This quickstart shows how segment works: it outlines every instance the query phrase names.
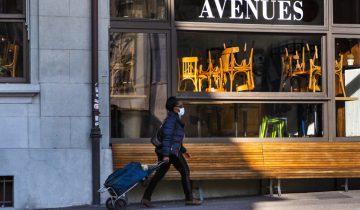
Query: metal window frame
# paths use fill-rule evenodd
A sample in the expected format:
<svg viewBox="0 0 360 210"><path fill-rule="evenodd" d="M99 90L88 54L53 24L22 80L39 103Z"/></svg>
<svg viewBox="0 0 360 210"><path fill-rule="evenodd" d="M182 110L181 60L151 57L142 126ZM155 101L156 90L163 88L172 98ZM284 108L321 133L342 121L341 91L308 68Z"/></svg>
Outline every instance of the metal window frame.
<svg viewBox="0 0 360 210"><path fill-rule="evenodd" d="M330 98L331 99L330 104L329 115L333 117L332 120L329 120L330 124L329 123L331 134L329 135L333 136L333 141L356 141L354 142L360 141L360 136L339 137L336 134L336 128L337 124L336 119L336 110L335 89L335 77L333 74L329 81L332 85L329 85L329 87L332 87ZM336 33L332 34L329 44L329 45L331 49L335 49L335 40L338 39L349 39L347 38L355 39L359 39L360 41L360 34L359 32L356 34L352 34L346 33L348 34L340 33ZM333 51L332 50L328 56L330 60L335 60L335 52ZM333 62L329 65L331 65L330 69L335 69L335 63Z"/></svg>
<svg viewBox="0 0 360 210"><path fill-rule="evenodd" d="M280 102L294 104L301 102L323 104L323 137L318 138L285 138L281 141L292 142L301 142L308 141L312 142L345 141L360 141L360 138L336 138L335 108L334 87L335 76L331 73L334 66L333 62L334 56L333 44L336 37L356 36L360 36L359 30L360 25L341 25L333 23L333 0L328 1L324 0L324 25L299 25L299 26L252 24L216 23L175 21L175 10L173 1L167 0L168 4L168 19L166 23L161 23L151 20L143 21L123 20L111 18L110 22L111 30L119 30L132 32L137 31L143 32L151 29L155 31L167 30L170 31L170 42L167 48L171 57L168 63L171 67L169 74L169 86L168 95L175 95L186 101L190 101L194 100L203 101L210 100L218 102L223 101L229 103L236 101L243 103L263 103ZM177 30L202 31L220 31L224 32L228 31L262 33L289 33L320 34L322 37L322 54L323 78L322 83L323 91L319 93L267 93L251 92L239 94L233 93L222 93L221 95L214 93L194 93L186 92L181 94L177 93ZM252 141L250 142L275 141L279 139L272 139L236 138L235 141ZM193 142L202 141L210 142L215 141L226 141L226 138L205 138L207 139L190 138ZM128 142L136 143L132 140L126 139L111 138L111 143ZM144 141L148 142L148 139L138 138L137 141Z"/></svg>

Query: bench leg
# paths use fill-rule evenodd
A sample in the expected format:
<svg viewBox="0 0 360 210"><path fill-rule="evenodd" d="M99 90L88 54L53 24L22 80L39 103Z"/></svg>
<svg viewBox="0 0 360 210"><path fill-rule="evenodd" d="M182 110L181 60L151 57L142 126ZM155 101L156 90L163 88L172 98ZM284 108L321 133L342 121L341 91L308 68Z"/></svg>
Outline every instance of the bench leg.
<svg viewBox="0 0 360 210"><path fill-rule="evenodd" d="M277 179L277 185L274 187L277 189L277 193L279 197L280 197L282 193L281 190L281 179ZM274 194L273 190L274 186L273 185L273 179L270 179L269 189L270 191L270 196L273 196L273 192Z"/></svg>
<svg viewBox="0 0 360 210"><path fill-rule="evenodd" d="M281 179L278 179L277 182L277 189L278 195L280 198L281 194Z"/></svg>
<svg viewBox="0 0 360 210"><path fill-rule="evenodd" d="M348 192L348 178L345 179L344 188L345 192Z"/></svg>

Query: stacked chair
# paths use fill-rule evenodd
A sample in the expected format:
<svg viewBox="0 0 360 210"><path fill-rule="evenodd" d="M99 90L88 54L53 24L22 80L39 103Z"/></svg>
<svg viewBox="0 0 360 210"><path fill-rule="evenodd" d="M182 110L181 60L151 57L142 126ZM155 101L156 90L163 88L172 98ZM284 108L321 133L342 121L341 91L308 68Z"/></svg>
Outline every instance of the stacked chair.
<svg viewBox="0 0 360 210"><path fill-rule="evenodd" d="M202 70L202 66L198 65L199 57L181 57L181 66L178 62L178 91L187 90L186 84L189 80L192 84L194 92L200 92L204 90L207 92L224 92L226 91L233 92L235 86L235 91L252 91L255 87L253 75L253 48L251 48L248 59L244 56L243 59L238 62L236 58L237 54L240 52L239 47L226 47L224 43L224 48L219 59L219 65L215 67L210 50L208 52L208 59L207 57L208 66L206 70ZM240 78L244 78L243 83L240 83L237 79L235 83L235 78L238 74ZM203 88L204 81L207 81L207 88ZM246 43L245 43L243 54L246 55Z"/></svg>
<svg viewBox="0 0 360 210"><path fill-rule="evenodd" d="M314 53L312 57L310 57L308 62L309 64L307 69L306 63L305 52L305 47L302 48L302 53L301 60L297 50L296 50L294 55L289 55L287 47L285 50L285 55L282 56L282 74L285 79L282 79L281 84L282 88L286 79L290 79L292 88L293 89L294 79L302 80L306 80L307 86L305 87L306 91L310 91L314 92L321 91L321 87L319 85L319 81L321 77L322 73L321 65L319 65L319 59L317 46L315 45ZM309 54L310 54L310 49L308 44L305 45Z"/></svg>

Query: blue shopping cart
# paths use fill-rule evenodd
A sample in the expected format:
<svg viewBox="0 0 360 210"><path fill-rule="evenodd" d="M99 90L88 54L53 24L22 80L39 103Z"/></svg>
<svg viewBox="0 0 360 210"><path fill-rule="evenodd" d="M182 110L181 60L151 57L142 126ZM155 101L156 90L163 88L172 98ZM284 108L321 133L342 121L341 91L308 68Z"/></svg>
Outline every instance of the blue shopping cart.
<svg viewBox="0 0 360 210"><path fill-rule="evenodd" d="M107 191L110 195L106 202L106 207L110 210L122 210L126 209L127 203L127 193L135 187L142 181L143 181L160 167L160 166L166 162L160 161L155 166L149 167L138 162L131 162L122 168L117 170L108 176L105 182L103 187L97 190L102 193Z"/></svg>

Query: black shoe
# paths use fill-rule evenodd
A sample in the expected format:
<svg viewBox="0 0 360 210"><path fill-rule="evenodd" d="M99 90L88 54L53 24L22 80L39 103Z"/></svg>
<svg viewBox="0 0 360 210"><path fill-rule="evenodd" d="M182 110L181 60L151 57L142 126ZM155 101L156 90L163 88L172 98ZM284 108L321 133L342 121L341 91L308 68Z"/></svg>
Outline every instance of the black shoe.
<svg viewBox="0 0 360 210"><path fill-rule="evenodd" d="M150 200L144 198L141 200L141 204L148 208L153 208L154 207L151 202Z"/></svg>
<svg viewBox="0 0 360 210"><path fill-rule="evenodd" d="M185 204L188 205L200 205L203 203L201 201L196 199L191 199L193 200L186 200Z"/></svg>

